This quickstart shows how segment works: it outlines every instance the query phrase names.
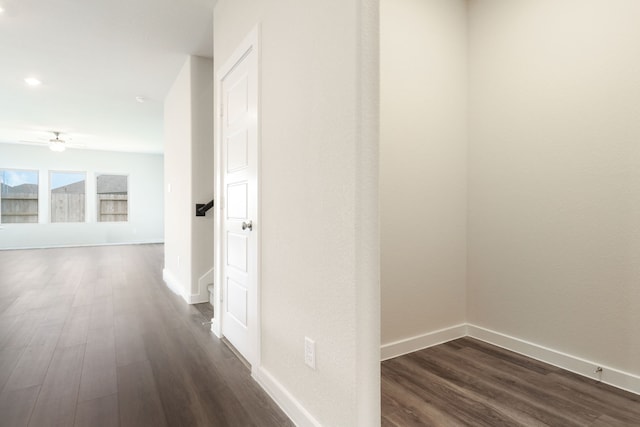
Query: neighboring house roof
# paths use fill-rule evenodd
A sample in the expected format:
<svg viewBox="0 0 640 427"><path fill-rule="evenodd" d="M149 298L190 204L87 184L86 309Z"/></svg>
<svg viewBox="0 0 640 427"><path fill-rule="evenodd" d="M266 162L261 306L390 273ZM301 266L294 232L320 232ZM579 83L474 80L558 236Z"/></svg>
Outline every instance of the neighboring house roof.
<svg viewBox="0 0 640 427"><path fill-rule="evenodd" d="M3 195L14 194L38 194L38 184L23 184L15 186L10 186L6 184L2 183L1 186L1 191Z"/></svg>
<svg viewBox="0 0 640 427"><path fill-rule="evenodd" d="M65 186L56 188L51 190L52 193L64 193L81 194L85 193L85 180L77 182Z"/></svg>
<svg viewBox="0 0 640 427"><path fill-rule="evenodd" d="M127 194L127 176L121 175L99 175L97 178L97 194ZM38 184L23 184L15 186L11 186L1 183L1 191L3 195L14 194L38 194ZM52 189L52 193L85 193L85 180L70 184L65 186Z"/></svg>
<svg viewBox="0 0 640 427"><path fill-rule="evenodd" d="M99 175L97 178L97 194L127 194L127 176L123 175Z"/></svg>

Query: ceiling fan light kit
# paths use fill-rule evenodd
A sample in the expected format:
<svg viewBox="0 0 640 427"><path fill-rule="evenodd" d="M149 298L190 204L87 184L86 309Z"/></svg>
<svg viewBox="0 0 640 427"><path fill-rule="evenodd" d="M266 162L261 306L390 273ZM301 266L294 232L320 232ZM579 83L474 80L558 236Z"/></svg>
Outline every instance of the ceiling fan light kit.
<svg viewBox="0 0 640 427"><path fill-rule="evenodd" d="M65 141L59 139L59 132L54 132L55 136L56 136L55 139L50 139L49 142L49 147L51 151L57 152L61 152L65 151L66 147L65 146Z"/></svg>
<svg viewBox="0 0 640 427"><path fill-rule="evenodd" d="M25 78L24 80L26 84L33 87L41 85L41 81L39 79L32 77L27 77L29 78Z"/></svg>

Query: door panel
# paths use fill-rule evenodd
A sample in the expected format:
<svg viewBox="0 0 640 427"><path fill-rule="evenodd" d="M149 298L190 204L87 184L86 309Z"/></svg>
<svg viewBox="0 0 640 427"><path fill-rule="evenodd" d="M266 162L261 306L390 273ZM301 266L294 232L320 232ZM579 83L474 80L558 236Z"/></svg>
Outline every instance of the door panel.
<svg viewBox="0 0 640 427"><path fill-rule="evenodd" d="M236 69L231 72L239 74L233 77L235 81L229 88L227 94L227 126L231 126L238 121L244 118L249 109L248 92L248 77L246 68L240 72Z"/></svg>
<svg viewBox="0 0 640 427"><path fill-rule="evenodd" d="M247 210L248 186L248 182L239 182L241 183L236 183L227 187L228 206L227 215L227 219L240 219L242 220L247 219L248 214Z"/></svg>
<svg viewBox="0 0 640 427"><path fill-rule="evenodd" d="M246 130L242 130L234 135L230 136L227 143L227 172L233 172L248 166L248 133Z"/></svg>
<svg viewBox="0 0 640 427"><path fill-rule="evenodd" d="M247 327L247 313L248 293L245 287L232 279L227 279L227 286L228 312L240 325Z"/></svg>
<svg viewBox="0 0 640 427"><path fill-rule="evenodd" d="M238 61L221 80L221 109L223 116L221 122L221 157L222 164L221 185L225 201L221 217L222 235L222 284L224 282L222 312L222 333L233 346L251 363L255 360L254 355L257 330L257 235L255 227L259 225L257 219L258 192L257 185L258 152L257 125L257 53L252 49Z"/></svg>
<svg viewBox="0 0 640 427"><path fill-rule="evenodd" d="M247 237L236 233L228 233L227 242L227 266L240 272L247 273L248 245ZM231 270L226 273L229 275L234 274L234 271Z"/></svg>

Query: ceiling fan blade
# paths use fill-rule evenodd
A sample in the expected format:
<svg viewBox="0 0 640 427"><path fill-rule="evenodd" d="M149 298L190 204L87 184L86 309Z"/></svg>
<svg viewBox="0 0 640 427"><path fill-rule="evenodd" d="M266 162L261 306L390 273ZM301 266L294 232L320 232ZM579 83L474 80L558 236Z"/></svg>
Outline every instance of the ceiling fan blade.
<svg viewBox="0 0 640 427"><path fill-rule="evenodd" d="M27 140L20 140L18 142L20 143L31 144L46 145L50 142L46 141Z"/></svg>

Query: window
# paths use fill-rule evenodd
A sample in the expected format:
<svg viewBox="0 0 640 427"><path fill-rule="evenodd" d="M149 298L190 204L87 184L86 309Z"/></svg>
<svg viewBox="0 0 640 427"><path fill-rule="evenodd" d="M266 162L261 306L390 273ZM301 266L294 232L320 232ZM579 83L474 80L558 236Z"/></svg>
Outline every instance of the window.
<svg viewBox="0 0 640 427"><path fill-rule="evenodd" d="M125 175L111 175L103 174L97 176L97 222L124 222L128 221L128 177Z"/></svg>
<svg viewBox="0 0 640 427"><path fill-rule="evenodd" d="M38 171L14 170L0 170L0 223L38 223Z"/></svg>
<svg viewBox="0 0 640 427"><path fill-rule="evenodd" d="M85 174L76 172L50 172L51 220L52 223L59 222L85 222Z"/></svg>

